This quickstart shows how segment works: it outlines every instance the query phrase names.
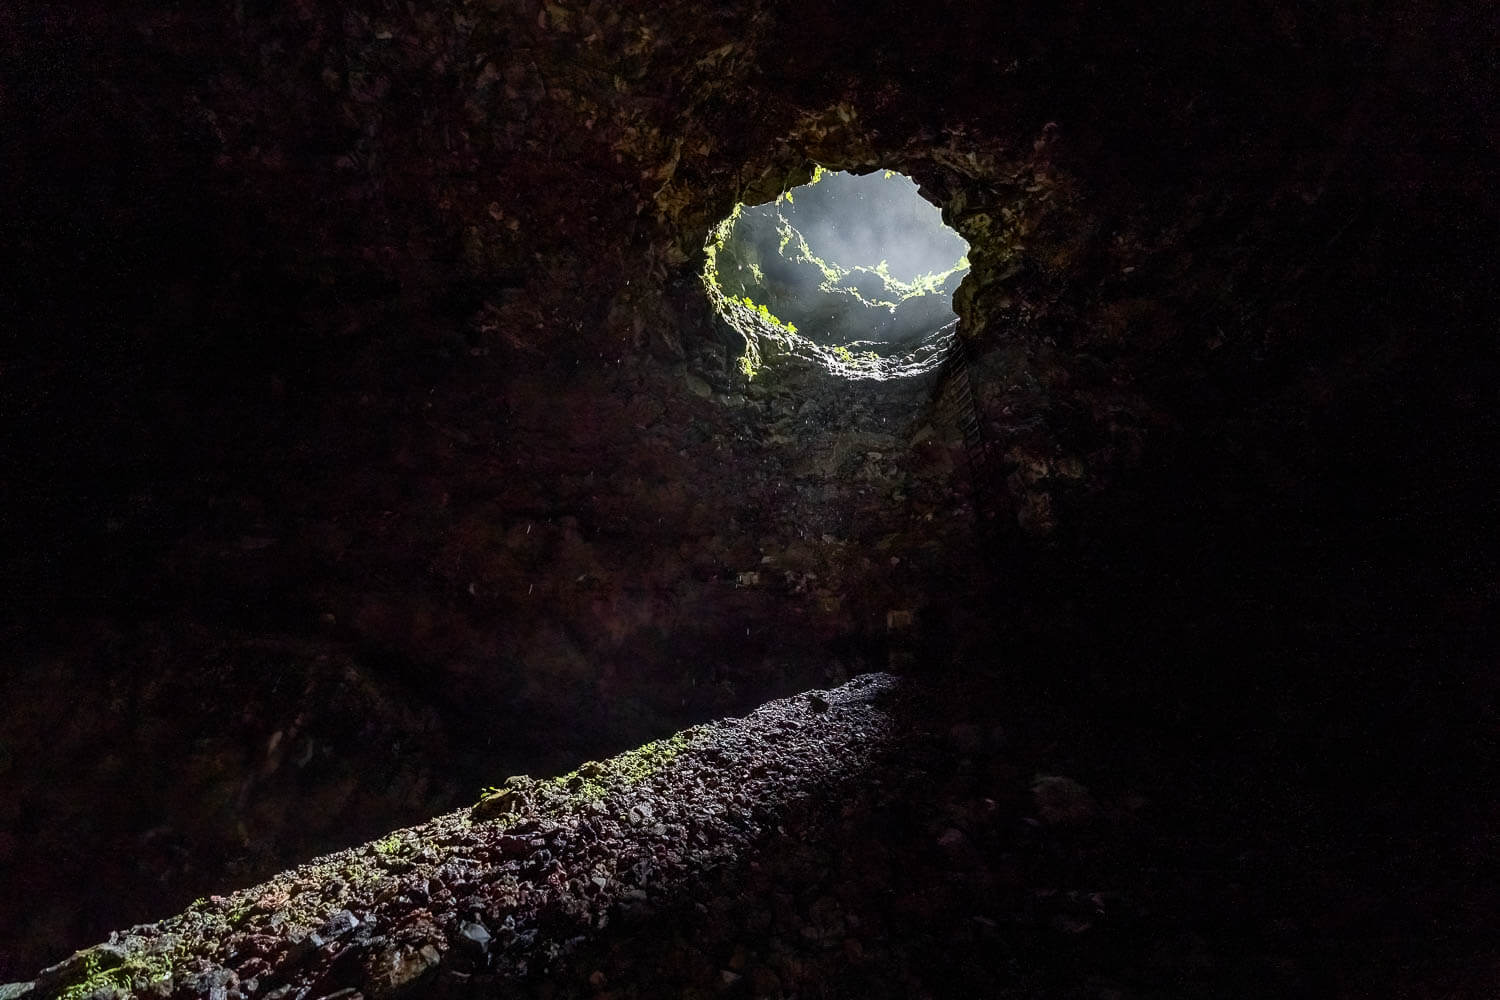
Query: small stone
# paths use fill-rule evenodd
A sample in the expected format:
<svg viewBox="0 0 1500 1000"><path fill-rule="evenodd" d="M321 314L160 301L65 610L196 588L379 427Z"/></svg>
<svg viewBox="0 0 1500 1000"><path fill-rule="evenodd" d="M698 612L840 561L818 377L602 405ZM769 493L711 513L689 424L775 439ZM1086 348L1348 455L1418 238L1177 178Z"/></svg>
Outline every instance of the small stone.
<svg viewBox="0 0 1500 1000"><path fill-rule="evenodd" d="M308 938L315 947L320 947L328 942L344 935L357 928L361 922L346 908L335 913Z"/></svg>
<svg viewBox="0 0 1500 1000"><path fill-rule="evenodd" d="M366 984L367 992L376 997L389 997L408 989L424 977L440 963L441 955L435 947L427 943L419 948L408 945L388 950L374 956Z"/></svg>
<svg viewBox="0 0 1500 1000"><path fill-rule="evenodd" d="M230 990L240 983L237 974L231 970L221 968L200 973L190 979L187 985L193 995L213 1000L227 1000Z"/></svg>
<svg viewBox="0 0 1500 1000"><path fill-rule="evenodd" d="M501 835L495 839L494 844L503 858L516 858L523 857L530 853L529 841L523 837L508 835Z"/></svg>
<svg viewBox="0 0 1500 1000"><path fill-rule="evenodd" d="M723 983L727 986L732 985L739 981L742 977L738 974L730 970L721 970L721 978Z"/></svg>
<svg viewBox="0 0 1500 1000"><path fill-rule="evenodd" d="M594 970L589 977L589 984L596 989L602 989L607 983L607 978L601 970Z"/></svg>
<svg viewBox="0 0 1500 1000"><path fill-rule="evenodd" d="M472 951L483 953L488 949L491 939L490 933L483 925L473 921L461 921L458 926L458 943Z"/></svg>
<svg viewBox="0 0 1500 1000"><path fill-rule="evenodd" d="M503 815L513 814L522 810L526 804L526 799L520 792L512 788L503 788L485 796L470 810L471 818L477 822L496 818Z"/></svg>

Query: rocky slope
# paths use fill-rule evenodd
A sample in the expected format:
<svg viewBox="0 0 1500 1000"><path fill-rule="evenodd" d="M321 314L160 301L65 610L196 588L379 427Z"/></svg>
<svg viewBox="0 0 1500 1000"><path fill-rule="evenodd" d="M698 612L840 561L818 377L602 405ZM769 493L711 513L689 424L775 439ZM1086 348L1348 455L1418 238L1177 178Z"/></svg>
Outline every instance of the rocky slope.
<svg viewBox="0 0 1500 1000"><path fill-rule="evenodd" d="M490 994L507 982L541 974L610 927L650 921L657 909L681 907L725 868L744 874L760 850L780 839L819 835L827 821L825 801L863 796L855 786L877 787L895 749L900 683L889 675L863 675L842 687L769 704L747 717L700 726L603 763L589 762L557 779L511 778L472 807L311 862L249 889L200 901L179 917L130 930L42 972L31 987L6 987L8 999L131 995L253 997L396 995Z"/></svg>
<svg viewBox="0 0 1500 1000"><path fill-rule="evenodd" d="M198 901L180 916L120 932L23 982L0 988L6 1000L147 997L597 997L1053 997L1486 996L1500 965L1482 915L1494 894L1483 886L1402 883L1413 870L1402 860L1384 878L1306 838L1261 838L1253 804L1225 793L1220 777L1137 753L1110 761L1106 741L1039 703L1016 697L1008 679L870 675L765 705L744 718L720 720L553 779L512 776L473 806L300 866L259 885ZM1447 939L1410 936L1421 909L1463 899L1467 913L1449 920Z"/></svg>

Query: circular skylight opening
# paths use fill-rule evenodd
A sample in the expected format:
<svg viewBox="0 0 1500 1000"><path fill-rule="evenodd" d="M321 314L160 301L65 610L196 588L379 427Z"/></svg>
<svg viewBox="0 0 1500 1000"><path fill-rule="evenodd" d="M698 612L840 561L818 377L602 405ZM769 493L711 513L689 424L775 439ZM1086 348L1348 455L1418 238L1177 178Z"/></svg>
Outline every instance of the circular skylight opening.
<svg viewBox="0 0 1500 1000"><path fill-rule="evenodd" d="M709 234L703 283L720 316L747 339L740 367L753 378L765 358L785 353L808 357L845 377L885 379L919 374L937 366L957 323L951 297L968 270L968 243L943 223L939 209L921 197L917 184L903 174L888 170L859 175L816 168L811 182L786 191L773 202L757 206L740 205Z"/></svg>

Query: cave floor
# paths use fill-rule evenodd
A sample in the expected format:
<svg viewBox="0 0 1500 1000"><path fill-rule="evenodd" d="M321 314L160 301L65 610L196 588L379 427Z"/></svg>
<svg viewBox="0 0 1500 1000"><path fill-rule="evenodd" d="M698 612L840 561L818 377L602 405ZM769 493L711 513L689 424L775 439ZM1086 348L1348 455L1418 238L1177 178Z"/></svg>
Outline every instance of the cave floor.
<svg viewBox="0 0 1500 1000"><path fill-rule="evenodd" d="M865 674L840 687L771 702L742 719L719 720L553 780L517 776L471 807L312 862L249 889L201 901L176 918L135 928L45 971L33 986L3 993L10 998L147 995L249 997L463 996L596 997L1241 997L1486 996L1500 970L1485 935L1494 889L1443 877L1443 859L1395 842L1374 854L1297 809L1299 791L1236 773L1231 762L1208 769L1163 747L1124 746L1104 728L1024 696L1003 675L908 676Z"/></svg>

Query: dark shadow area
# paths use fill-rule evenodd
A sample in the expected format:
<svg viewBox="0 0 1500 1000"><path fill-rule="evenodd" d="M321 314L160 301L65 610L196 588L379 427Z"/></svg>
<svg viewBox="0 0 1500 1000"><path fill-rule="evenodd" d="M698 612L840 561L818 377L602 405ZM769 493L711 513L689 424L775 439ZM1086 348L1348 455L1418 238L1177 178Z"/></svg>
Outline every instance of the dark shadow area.
<svg viewBox="0 0 1500 1000"><path fill-rule="evenodd" d="M1500 778L1500 689L1493 672L1498 617L1496 508L1487 459L1500 444L1493 398L1498 372L1478 314L1452 313L1453 301L1473 301L1469 271L1433 272L1424 263L1439 248L1414 241L1398 250L1411 283L1387 290L1339 284L1322 288L1328 321L1342 326L1424 323L1430 308L1455 317L1447 337L1368 377L1357 362L1331 355L1278 373L1286 382L1231 384L1210 406L1191 400L1200 420L1181 440L1122 483L1086 540L1016 564L1016 629L1005 646L1019 683L1062 706L1133 762L1158 766L1165 828L1182 840L1171 866L1207 872L1202 891L1221 894L1227 881L1242 887L1213 904L1214 921L1265 938L1276 934L1251 920L1238 893L1252 885L1261 904L1286 908L1285 922L1329 942L1319 994L1392 995L1393 981L1435 982L1493 960L1486 930L1500 910L1492 845L1500 827L1491 789ZM1480 995L1483 969L1450 986L1456 996ZM1458 238L1441 250L1475 261L1481 251Z"/></svg>
<svg viewBox="0 0 1500 1000"><path fill-rule="evenodd" d="M650 996L654 979L728 995L1197 996L1485 996L1479 971L1500 918L1500 714L1495 299L1493 5L1447 0L1409 11L1275 1L1208 7L943 4L917 18L902 4L350 4L23 3L0 16L0 604L0 979L20 978L119 927L471 799L514 771L555 772L775 696L895 664L940 693L910 720L910 742L845 799L829 795L817 838L788 835L673 912L629 930L557 989ZM714 277L770 342L794 323L815 351L759 356L711 313L700 254L737 199L766 201L813 162L889 163L912 176L827 177L728 219ZM972 243L974 270L961 290L966 387L924 404L934 373L951 338L959 247L933 203ZM1070 777L1090 788L1098 815L1075 830L1037 816L1036 775Z"/></svg>
<svg viewBox="0 0 1500 1000"><path fill-rule="evenodd" d="M1305 815L1276 824L1256 796L1272 779L1217 770L1218 757L1147 745L1028 694L1013 678L968 673L932 676L937 664L924 663L892 704L898 735L874 765L824 790L843 804L836 815L811 803L780 818L777 831L752 852L612 912L608 928L543 972L506 984L524 997L584 997L604 990L623 999L709 990L733 997L809 995L823 997L1222 997L1228 998L1404 995L1411 989L1441 989L1444 996L1485 997L1496 956L1485 927L1494 892L1488 883L1458 884L1409 858L1342 854ZM432 996L483 995L485 988L450 982Z"/></svg>

